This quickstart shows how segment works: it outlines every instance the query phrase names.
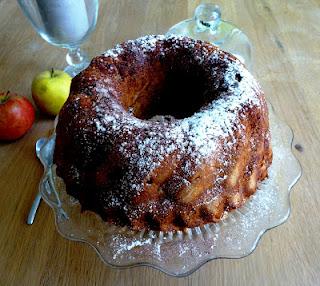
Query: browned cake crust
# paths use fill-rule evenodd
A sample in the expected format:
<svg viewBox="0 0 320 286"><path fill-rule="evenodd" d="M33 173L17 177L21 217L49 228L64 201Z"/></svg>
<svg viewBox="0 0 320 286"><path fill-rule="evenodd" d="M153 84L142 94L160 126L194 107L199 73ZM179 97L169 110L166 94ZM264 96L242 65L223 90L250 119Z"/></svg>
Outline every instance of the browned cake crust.
<svg viewBox="0 0 320 286"><path fill-rule="evenodd" d="M272 160L267 107L263 93L255 79L235 57L207 43L181 37L147 36L120 45L93 59L89 67L72 80L71 93L59 116L56 132L56 143L54 157L58 175L63 178L67 188L67 192L79 200L83 208L97 213L106 221L120 225L126 225L136 230L147 229L168 231L182 229L219 221L226 211L240 207L257 190L257 184L267 176L267 169Z"/></svg>

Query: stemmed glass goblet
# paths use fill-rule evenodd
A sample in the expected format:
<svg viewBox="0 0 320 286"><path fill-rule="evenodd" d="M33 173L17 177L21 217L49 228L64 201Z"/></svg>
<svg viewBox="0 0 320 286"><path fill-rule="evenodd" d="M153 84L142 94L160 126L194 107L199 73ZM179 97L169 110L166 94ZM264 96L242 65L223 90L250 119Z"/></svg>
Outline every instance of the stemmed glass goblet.
<svg viewBox="0 0 320 286"><path fill-rule="evenodd" d="M56 46L68 49L68 52L66 58L68 65L64 70L73 77L89 65L89 61L87 54L80 49L80 45L86 40L95 28L97 20L99 5L99 0L17 0L23 12L39 35L49 43Z"/></svg>

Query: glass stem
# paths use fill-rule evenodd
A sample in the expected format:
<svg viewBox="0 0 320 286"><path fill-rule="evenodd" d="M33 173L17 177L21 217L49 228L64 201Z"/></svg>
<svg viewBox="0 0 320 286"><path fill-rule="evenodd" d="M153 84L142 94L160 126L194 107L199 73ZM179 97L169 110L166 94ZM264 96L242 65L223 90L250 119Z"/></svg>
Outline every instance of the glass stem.
<svg viewBox="0 0 320 286"><path fill-rule="evenodd" d="M81 65L86 59L87 57L86 53L84 53L81 49L80 51L80 47L76 47L74 48L70 48L66 56L66 60L68 64L68 65L73 66Z"/></svg>

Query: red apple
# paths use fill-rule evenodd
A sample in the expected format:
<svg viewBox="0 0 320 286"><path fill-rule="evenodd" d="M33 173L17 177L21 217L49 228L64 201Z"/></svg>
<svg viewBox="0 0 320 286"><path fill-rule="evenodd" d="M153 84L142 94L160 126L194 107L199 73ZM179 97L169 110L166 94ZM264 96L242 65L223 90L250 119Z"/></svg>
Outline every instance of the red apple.
<svg viewBox="0 0 320 286"><path fill-rule="evenodd" d="M0 92L0 140L8 141L17 139L23 136L31 127L34 121L35 117L35 111L33 106L27 98L16 94L7 92L7 93Z"/></svg>

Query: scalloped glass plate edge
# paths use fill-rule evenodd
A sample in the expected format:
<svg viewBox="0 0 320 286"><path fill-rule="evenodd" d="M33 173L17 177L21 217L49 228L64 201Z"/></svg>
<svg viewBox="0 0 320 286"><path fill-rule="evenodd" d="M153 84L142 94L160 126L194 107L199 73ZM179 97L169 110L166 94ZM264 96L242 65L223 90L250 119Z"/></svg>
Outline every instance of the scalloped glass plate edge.
<svg viewBox="0 0 320 286"><path fill-rule="evenodd" d="M43 198L54 211L55 215L55 223L58 231L64 238L74 241L84 242L93 247L103 262L112 267L119 268L130 268L140 266L146 266L154 268L172 276L181 277L189 275L211 260L220 258L229 259L242 258L252 253L257 246L259 241L265 232L285 222L290 214L290 192L301 176L302 169L298 160L292 152L294 135L291 128L277 117L272 105L268 102L272 141L274 153L274 162L271 168L279 167L277 161L281 162L281 156L285 157L288 167L280 178L272 168L269 180L261 184L258 191L244 207L231 213L225 220L218 224L210 224L205 227L189 230L188 234L184 233L180 235L178 239L165 240L169 234L145 233L133 234L112 226L109 228L116 233L105 232L109 240L104 241L95 237L95 232L99 232L95 227L100 218L91 212L89 221L93 215L95 223L91 234L78 232L74 229L66 228L65 222L70 222L69 215L65 206L69 204L74 207L77 203L73 200L68 201L71 197L61 199L61 193L58 194L51 167L55 135L51 137L41 150L40 155L45 163L45 170L39 186ZM270 187L277 192L272 195L279 195L283 201L279 204L282 208L279 214L274 217L274 205L276 197L271 196L265 190ZM269 214L273 219L257 226L262 221L261 216ZM89 216L86 211L82 214L78 208L79 217ZM196 258L192 261L186 260L190 255ZM162 252L161 248L166 244L170 245ZM249 237L251 241L246 245L244 241ZM122 242L112 241L120 238L124 240ZM134 251L141 247L142 251ZM128 237L123 238L124 232ZM275 183L276 178L281 181ZM76 213L76 209L69 214ZM210 252L213 248L217 252ZM161 236L161 240L159 244L159 236ZM223 239L230 242L225 243ZM98 226L102 227L99 221ZM285 185L276 190L281 185ZM148 245L143 244L147 241ZM131 248L130 244L135 245Z"/></svg>

